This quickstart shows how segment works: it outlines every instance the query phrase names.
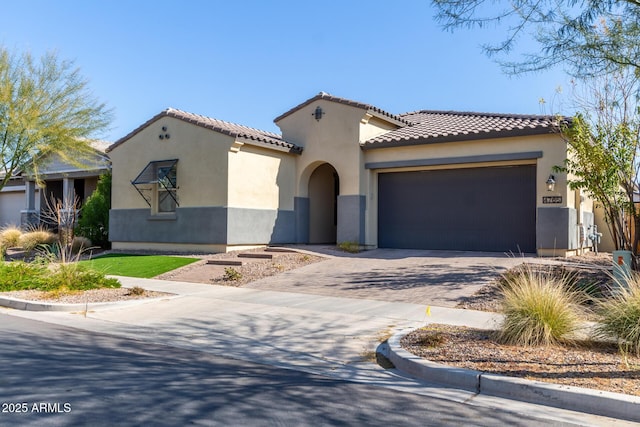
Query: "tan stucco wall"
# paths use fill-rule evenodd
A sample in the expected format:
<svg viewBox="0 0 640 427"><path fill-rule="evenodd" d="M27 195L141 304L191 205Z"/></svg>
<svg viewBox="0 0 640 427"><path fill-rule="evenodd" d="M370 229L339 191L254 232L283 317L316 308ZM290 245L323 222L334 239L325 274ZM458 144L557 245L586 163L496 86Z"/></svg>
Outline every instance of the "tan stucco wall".
<svg viewBox="0 0 640 427"><path fill-rule="evenodd" d="M109 154L112 161L113 184L112 191L112 209L148 208L147 204L131 183L150 161L178 159L177 170L178 200L181 207L214 206L224 206L227 201L228 152L233 142L233 138L171 117L163 117L143 130L121 145L114 148ZM170 139L158 139L160 133L170 133ZM161 131L162 126L168 127L166 132Z"/></svg>
<svg viewBox="0 0 640 427"><path fill-rule="evenodd" d="M398 128L398 126L385 121L377 117L372 117L367 115L361 120L360 127L360 133L359 142L364 142L370 139L388 132L388 131L393 130Z"/></svg>
<svg viewBox="0 0 640 427"><path fill-rule="evenodd" d="M605 217L604 209L596 203L595 206L595 222L598 227L598 232L603 234L600 245L599 246L599 250L603 252L613 252L615 249L615 244L611 233L609 230Z"/></svg>
<svg viewBox="0 0 640 427"><path fill-rule="evenodd" d="M297 172L296 181L299 185L295 193L299 196L304 197L308 196L308 184L309 178L317 166L325 162L331 164L336 170L339 176L340 184L340 195L349 195L362 194L360 186L360 170L362 166L362 154L359 143L361 119L365 116L365 110L325 100L319 100L304 107L276 123L281 128L284 139L304 147L304 151L297 161ZM315 120L313 113L318 105L323 109L324 114L320 121Z"/></svg>
<svg viewBox="0 0 640 427"><path fill-rule="evenodd" d="M294 204L296 155L253 146L245 144L237 151L228 152L229 171L228 188L228 207L234 207L261 209L276 209L293 210Z"/></svg>
<svg viewBox="0 0 640 427"><path fill-rule="evenodd" d="M573 206L574 200L573 191L568 188L565 174L552 172L553 167L562 165L566 157L566 143L558 135L542 135L536 136L505 138L432 144L368 150L365 153L365 162L380 162L404 160L428 159L477 156L497 154L543 151L543 157L537 159L537 200L538 206L542 206L542 196L554 195L563 196L563 203L555 207L569 207L568 202ZM554 193L548 192L544 184L551 173L556 177L556 184ZM474 167L483 166L482 164L467 164L467 167ZM460 166L452 165L447 165L442 168L454 168Z"/></svg>
<svg viewBox="0 0 640 427"><path fill-rule="evenodd" d="M436 166L368 170L364 174L368 176L366 243L372 245L377 243L377 174L382 172L440 169L450 169L468 167L482 167L527 164L537 164L536 180L537 188L536 202L538 207L576 207L576 193L568 187L566 174L553 172L553 167L562 165L566 157L566 144L559 135L541 135L535 136L454 142L365 150L364 155L365 163L384 162L423 159L442 159L499 154L535 152L541 151L543 154L541 158L529 160L452 164ZM562 196L562 204L543 204L544 196ZM555 191L548 192L545 184L550 174L554 174L556 181ZM590 201L586 200L581 206L582 211L591 212L593 208Z"/></svg>

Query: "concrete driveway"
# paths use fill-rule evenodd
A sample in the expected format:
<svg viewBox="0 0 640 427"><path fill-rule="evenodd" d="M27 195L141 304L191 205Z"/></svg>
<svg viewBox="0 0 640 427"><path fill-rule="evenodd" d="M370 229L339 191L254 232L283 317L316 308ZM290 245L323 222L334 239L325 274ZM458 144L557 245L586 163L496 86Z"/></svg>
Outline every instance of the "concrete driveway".
<svg viewBox="0 0 640 427"><path fill-rule="evenodd" d="M454 307L466 297L473 295L479 289L496 278L499 274L518 264L535 259L534 255L518 256L495 253L418 250L380 249L365 251L358 254L349 254L337 251L333 248L321 246L299 246L298 249L328 257L327 260L253 282L244 286L250 288L353 298L361 298L386 301L426 304L445 307Z"/></svg>

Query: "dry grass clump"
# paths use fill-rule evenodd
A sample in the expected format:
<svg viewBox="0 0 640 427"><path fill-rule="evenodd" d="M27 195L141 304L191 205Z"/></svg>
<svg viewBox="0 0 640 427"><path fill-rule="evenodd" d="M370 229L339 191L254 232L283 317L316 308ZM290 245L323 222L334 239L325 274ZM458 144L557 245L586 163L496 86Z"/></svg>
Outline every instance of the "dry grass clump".
<svg viewBox="0 0 640 427"><path fill-rule="evenodd" d="M5 248L15 247L19 246L20 237L23 235L22 231L19 227L13 226L6 226L0 230L0 245Z"/></svg>
<svg viewBox="0 0 640 427"><path fill-rule="evenodd" d="M41 229L35 229L25 233L21 235L19 241L19 245L26 251L32 251L40 245L45 245L54 243L57 239L57 236L53 233L47 230Z"/></svg>
<svg viewBox="0 0 640 427"><path fill-rule="evenodd" d="M90 248L91 248L92 244L91 240L83 236L74 236L73 240L71 244L71 249L73 253L80 253Z"/></svg>
<svg viewBox="0 0 640 427"><path fill-rule="evenodd" d="M600 316L599 321L594 330L595 337L603 339L607 339L616 338L621 352L626 353L631 352L640 357L640 275L633 272L630 278L616 284L618 285L610 297L599 302L597 311Z"/></svg>
<svg viewBox="0 0 640 427"><path fill-rule="evenodd" d="M533 346L557 344L568 341L571 335L580 328L582 310L580 306L583 296L580 292L573 290L566 276L558 277L549 272L525 266L505 277L502 284L503 299L502 304L504 316L503 322L497 333L497 340L502 343L525 346Z"/></svg>

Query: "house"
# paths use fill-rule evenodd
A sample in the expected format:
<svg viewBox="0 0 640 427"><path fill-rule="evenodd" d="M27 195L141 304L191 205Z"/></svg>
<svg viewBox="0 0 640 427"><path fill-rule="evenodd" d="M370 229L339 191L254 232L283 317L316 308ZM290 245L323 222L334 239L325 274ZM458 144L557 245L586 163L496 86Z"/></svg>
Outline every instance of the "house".
<svg viewBox="0 0 640 427"><path fill-rule="evenodd" d="M396 115L371 105L337 97L321 92L274 119L281 135L169 108L158 114L109 147L113 176L110 238L114 249L144 249L180 251L227 251L269 244L353 242L368 247L487 251L565 255L580 252L590 244L586 237L594 220L592 200L568 187L565 174L552 171L567 158L567 144L559 134L556 117L426 110Z"/></svg>
<svg viewBox="0 0 640 427"><path fill-rule="evenodd" d="M51 155L41 160L37 179L24 172L20 172L10 179L8 184L0 191L0 226L12 225L25 227L32 226L37 226L43 223L43 212L52 198L62 200L65 195L72 196L77 196L81 205L95 190L99 176L109 171L110 167L109 159L105 152L110 143L102 141L91 141L92 152L85 158L79 159L76 164L65 161L59 156Z"/></svg>

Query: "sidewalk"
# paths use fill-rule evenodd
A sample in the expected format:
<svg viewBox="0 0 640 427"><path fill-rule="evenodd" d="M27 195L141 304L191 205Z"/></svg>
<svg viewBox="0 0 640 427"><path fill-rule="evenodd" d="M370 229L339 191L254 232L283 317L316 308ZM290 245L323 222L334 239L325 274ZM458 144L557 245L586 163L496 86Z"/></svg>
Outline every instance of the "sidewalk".
<svg viewBox="0 0 640 427"><path fill-rule="evenodd" d="M427 318L425 305L335 297L147 279L119 277L125 287L139 286L148 289L174 293L177 297L157 299L134 305L115 303L109 307L89 308L88 312L46 312L20 311L1 308L1 312L86 330L204 352L212 354L382 386L408 392L433 395L446 399L493 407L508 406L510 410L586 425L606 425L612 420L586 414L510 400L506 401L474 391L442 387L424 378L418 381L395 369L385 370L373 362L380 341L398 331L424 326L428 321L484 328L492 328L499 319L499 314L431 306L431 316ZM616 421L616 425L625 425L624 421Z"/></svg>

